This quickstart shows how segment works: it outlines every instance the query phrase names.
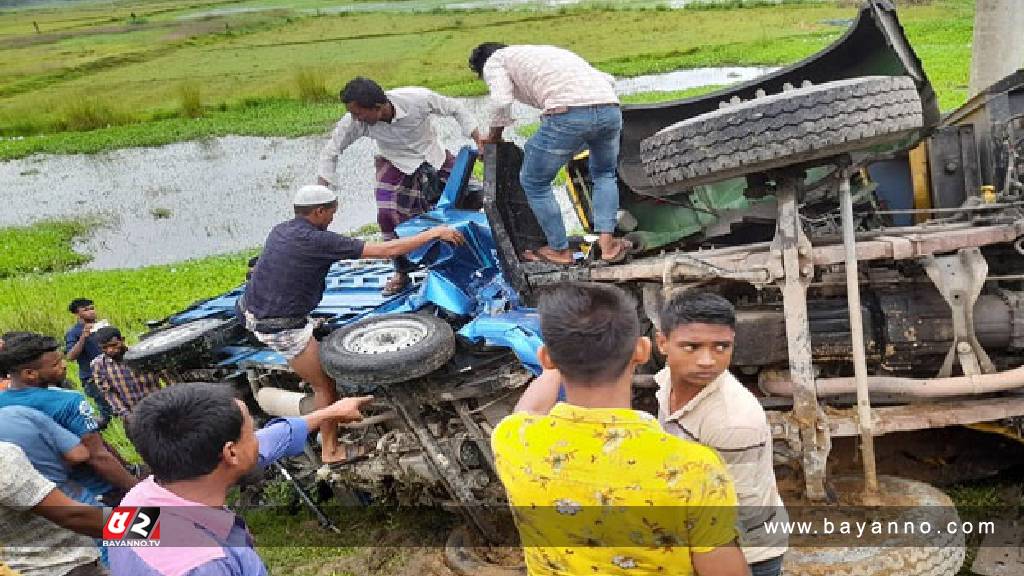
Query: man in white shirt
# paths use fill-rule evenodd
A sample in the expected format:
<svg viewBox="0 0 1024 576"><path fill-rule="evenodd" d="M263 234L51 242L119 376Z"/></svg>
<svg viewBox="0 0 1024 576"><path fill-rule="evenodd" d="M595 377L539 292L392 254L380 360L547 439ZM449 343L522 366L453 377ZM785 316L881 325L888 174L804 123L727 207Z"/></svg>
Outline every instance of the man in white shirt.
<svg viewBox="0 0 1024 576"><path fill-rule="evenodd" d="M555 46L508 45L486 42L474 48L469 60L470 68L488 84L492 104L489 141L501 141L503 128L511 124L510 109L515 100L542 111L541 128L526 142L520 182L548 242L546 246L524 252L522 259L560 264L572 264L573 260L559 206L550 185L558 171L582 149L589 148L589 170L593 183L594 230L600 234L601 259L608 262L618 262L625 258L630 246L625 240L613 238L619 201L616 173L622 118L613 77L596 69L576 54Z"/></svg>
<svg viewBox="0 0 1024 576"><path fill-rule="evenodd" d="M740 507L741 543L753 576L778 576L781 572L783 555L787 549L788 539L784 533L768 534L764 525L767 521L786 522L788 518L776 485L773 466L773 439L764 410L754 395L726 370L731 360L735 331L735 314L733 306L721 296L704 292L681 291L670 298L660 309L657 346L666 359L666 366L654 377L658 384L659 420L667 432L682 438L695 441L715 449L725 462L734 481Z"/></svg>
<svg viewBox="0 0 1024 576"><path fill-rule="evenodd" d="M23 576L109 576L109 572L99 564L100 553L92 538L102 536L103 509L73 501L35 469L20 448L12 443L0 442L0 569L5 565Z"/></svg>
<svg viewBox="0 0 1024 576"><path fill-rule="evenodd" d="M419 87L406 87L385 91L375 81L359 76L347 83L339 96L349 112L336 124L331 137L320 154L318 165L318 183L325 186L335 186L338 156L347 148L362 137L369 137L375 142L377 150L375 158L376 180L375 198L378 206L378 221L384 241L396 239L395 229L398 224L430 209L430 203L424 196L424 184L436 176L438 185L442 187L452 167L454 156L440 144L430 119L431 115L453 117L459 122L465 136L470 137L480 146L482 141L474 118L467 108L456 100ZM383 291L388 295L399 292L408 285L411 266L405 258L395 258L396 272Z"/></svg>

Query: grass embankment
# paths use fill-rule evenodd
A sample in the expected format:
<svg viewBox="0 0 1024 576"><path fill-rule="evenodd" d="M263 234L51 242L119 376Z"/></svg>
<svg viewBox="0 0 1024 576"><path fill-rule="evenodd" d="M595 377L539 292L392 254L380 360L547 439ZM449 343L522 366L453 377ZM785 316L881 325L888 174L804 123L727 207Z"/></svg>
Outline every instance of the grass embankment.
<svg viewBox="0 0 1024 576"><path fill-rule="evenodd" d="M421 84L451 95L484 94L485 86L466 69L465 59L472 46L484 40L559 44L573 49L609 73L628 76L702 66L791 63L821 49L844 31L828 21L853 17L855 9L832 4L698 10L578 7L546 11L490 11L319 15L270 3L253 13L205 12L221 3L178 3L171 1L138 6L116 3L104 12L88 2L71 8L7 11L0 26L0 136L28 136L23 140L0 141L0 160L41 152L89 152L125 146L150 145L220 134L296 135L323 132L341 109L329 102L343 82L356 75L370 75L386 86ZM933 4L901 7L901 19L946 109L965 99L974 3L969 0L937 0Z"/></svg>
<svg viewBox="0 0 1024 576"><path fill-rule="evenodd" d="M0 278L6 278L29 273L45 273L65 270L89 261L89 257L74 251L71 246L72 241L77 237L87 232L92 223L84 221L48 221L25 227L0 229Z"/></svg>

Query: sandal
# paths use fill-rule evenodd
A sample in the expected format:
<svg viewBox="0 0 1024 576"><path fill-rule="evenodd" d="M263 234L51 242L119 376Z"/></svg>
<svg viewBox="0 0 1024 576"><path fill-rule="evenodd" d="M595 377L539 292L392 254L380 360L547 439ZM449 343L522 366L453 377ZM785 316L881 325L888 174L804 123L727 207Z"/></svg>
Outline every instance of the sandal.
<svg viewBox="0 0 1024 576"><path fill-rule="evenodd" d="M525 250L522 254L520 259L525 262L540 262L562 266L570 266L574 264L574 260L566 261L562 261L554 259L546 253L539 250Z"/></svg>
<svg viewBox="0 0 1024 576"><path fill-rule="evenodd" d="M625 261L633 247L629 241L624 239L616 239L614 245L619 248L614 254L607 258L602 249L600 261L607 264L616 264Z"/></svg>
<svg viewBox="0 0 1024 576"><path fill-rule="evenodd" d="M399 274L395 273L388 281L383 288L381 292L383 296L393 296L405 290L411 283L411 278L406 274Z"/></svg>

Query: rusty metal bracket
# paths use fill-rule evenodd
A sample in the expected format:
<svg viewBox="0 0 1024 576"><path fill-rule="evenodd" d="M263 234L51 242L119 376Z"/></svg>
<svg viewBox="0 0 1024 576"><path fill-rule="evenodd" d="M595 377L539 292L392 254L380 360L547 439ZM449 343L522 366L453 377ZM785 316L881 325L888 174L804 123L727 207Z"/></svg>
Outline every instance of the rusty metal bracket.
<svg viewBox="0 0 1024 576"><path fill-rule="evenodd" d="M780 172L777 178L778 213L776 234L771 246L771 254L781 256L784 274L780 281L786 320L786 331L790 370L794 383L794 416L799 426L802 450L802 464L807 497L811 500L821 501L826 499L825 481L826 463L831 447L827 426L827 418L818 402L814 379L806 294L807 288L814 274L814 267L809 257L813 247L803 231L797 206L797 191L800 180L798 173Z"/></svg>
<svg viewBox="0 0 1024 576"><path fill-rule="evenodd" d="M426 460L449 493L458 501L460 510L489 542L499 542L499 530L483 511L481 503L474 495L468 483L463 479L455 459L438 441L430 431L420 414L419 407L412 394L396 386L387 390L387 395L397 412L416 436L422 447Z"/></svg>
<svg viewBox="0 0 1024 576"><path fill-rule="evenodd" d="M682 278L699 281L720 278L742 281L761 287L771 283L775 280L770 270L766 267L754 267L747 269L727 269L701 259L692 255L680 252L668 256L663 263L662 284L667 287L673 283L676 278Z"/></svg>
<svg viewBox="0 0 1024 576"><path fill-rule="evenodd" d="M938 256L932 255L924 258L922 263L927 274L951 308L952 313L954 337L952 345L936 377L947 377L951 375L954 364L958 361L965 375L972 375L995 372L995 367L978 340L974 330L973 309L987 276L988 268L987 262L978 248L962 248L954 255Z"/></svg>

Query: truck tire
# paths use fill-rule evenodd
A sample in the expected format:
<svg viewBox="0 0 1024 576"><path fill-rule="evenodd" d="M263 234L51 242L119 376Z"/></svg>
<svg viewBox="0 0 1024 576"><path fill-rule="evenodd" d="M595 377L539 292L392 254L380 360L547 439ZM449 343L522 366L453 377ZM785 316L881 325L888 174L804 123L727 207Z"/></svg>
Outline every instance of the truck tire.
<svg viewBox="0 0 1024 576"><path fill-rule="evenodd" d="M932 576L951 576L957 574L964 562L965 556L964 535L958 534L937 534L925 548L918 542L906 542L905 546L897 542L887 542L886 546L792 548L785 553L782 576ZM941 491L925 483L896 477L879 476L879 485L881 494L899 495L902 505L909 510L920 507L941 507L958 519L951 499ZM921 535L909 537L920 541Z"/></svg>
<svg viewBox="0 0 1024 576"><path fill-rule="evenodd" d="M498 564L480 554L480 544L473 539L467 526L463 525L455 528L449 535L444 550L444 562L457 576L527 576L525 563L520 556L510 565L504 565Z"/></svg>
<svg viewBox="0 0 1024 576"><path fill-rule="evenodd" d="M160 329L147 334L136 344L130 347L124 358L125 363L134 368L145 370L158 370L183 367L202 358L206 354L243 336L245 330L235 318L204 318L183 324Z"/></svg>
<svg viewBox="0 0 1024 576"><path fill-rule="evenodd" d="M321 344L321 363L324 371L336 381L338 387L351 394L372 393L381 385L398 383L425 376L447 363L455 353L455 337L451 326L442 319L432 316L416 314L391 314L368 318L335 330Z"/></svg>
<svg viewBox="0 0 1024 576"><path fill-rule="evenodd" d="M670 125L641 142L641 158L646 174L655 185L682 189L793 164L811 161L902 140L923 126L921 99L910 76L874 76L854 78L803 87L738 103Z"/></svg>

